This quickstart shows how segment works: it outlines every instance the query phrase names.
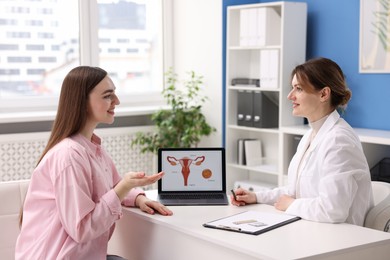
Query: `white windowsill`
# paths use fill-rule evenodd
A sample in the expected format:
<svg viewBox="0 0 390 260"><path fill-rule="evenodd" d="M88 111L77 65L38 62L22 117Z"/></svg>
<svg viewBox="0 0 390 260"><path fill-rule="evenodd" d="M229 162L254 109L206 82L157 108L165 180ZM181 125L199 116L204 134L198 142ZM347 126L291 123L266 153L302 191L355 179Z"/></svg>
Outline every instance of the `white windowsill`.
<svg viewBox="0 0 390 260"><path fill-rule="evenodd" d="M0 113L0 123L14 123L31 122L46 121L50 121L54 120L57 111L33 111L31 112L17 112L3 113L5 112ZM119 107L115 109L115 116L118 117L130 116L147 115L151 114L161 108L161 106L142 106L138 107Z"/></svg>

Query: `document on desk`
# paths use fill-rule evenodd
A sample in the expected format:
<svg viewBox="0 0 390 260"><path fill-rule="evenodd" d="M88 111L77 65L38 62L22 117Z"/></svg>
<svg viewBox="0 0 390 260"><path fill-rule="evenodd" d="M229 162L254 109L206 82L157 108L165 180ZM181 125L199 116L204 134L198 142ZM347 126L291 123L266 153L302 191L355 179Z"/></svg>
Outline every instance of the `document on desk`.
<svg viewBox="0 0 390 260"><path fill-rule="evenodd" d="M203 224L204 227L211 228L219 229L229 231L238 232L247 234L258 235L266 232L301 219L300 217L290 215L283 213L275 213L255 211L251 210L252 211L246 211L233 215L212 221Z"/></svg>

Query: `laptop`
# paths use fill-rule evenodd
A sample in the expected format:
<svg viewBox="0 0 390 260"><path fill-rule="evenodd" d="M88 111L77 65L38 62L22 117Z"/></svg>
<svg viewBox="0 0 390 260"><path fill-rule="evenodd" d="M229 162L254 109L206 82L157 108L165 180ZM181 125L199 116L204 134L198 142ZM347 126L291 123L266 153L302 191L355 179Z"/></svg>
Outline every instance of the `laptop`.
<svg viewBox="0 0 390 260"><path fill-rule="evenodd" d="M228 205L228 200L226 190L225 148L215 147L212 148L160 148L158 151L158 169L165 172L163 178L158 181L158 200L163 204L168 206L181 205Z"/></svg>

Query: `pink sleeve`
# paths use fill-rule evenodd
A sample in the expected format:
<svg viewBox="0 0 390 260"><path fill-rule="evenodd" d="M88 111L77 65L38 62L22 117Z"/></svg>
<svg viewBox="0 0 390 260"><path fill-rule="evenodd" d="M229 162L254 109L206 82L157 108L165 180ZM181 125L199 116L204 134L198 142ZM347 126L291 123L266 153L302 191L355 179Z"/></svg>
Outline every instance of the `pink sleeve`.
<svg viewBox="0 0 390 260"><path fill-rule="evenodd" d="M135 207L135 201L138 195L145 195L144 191L142 189L138 188L135 188L131 189L121 203L125 206L131 207ZM122 179L116 170L115 166L114 165L112 166L113 170L113 180L114 186Z"/></svg>
<svg viewBox="0 0 390 260"><path fill-rule="evenodd" d="M134 188L130 190L127 195L122 202L123 205L131 207L135 207L135 199L136 199L138 195L145 195L144 191L142 189L138 188Z"/></svg>

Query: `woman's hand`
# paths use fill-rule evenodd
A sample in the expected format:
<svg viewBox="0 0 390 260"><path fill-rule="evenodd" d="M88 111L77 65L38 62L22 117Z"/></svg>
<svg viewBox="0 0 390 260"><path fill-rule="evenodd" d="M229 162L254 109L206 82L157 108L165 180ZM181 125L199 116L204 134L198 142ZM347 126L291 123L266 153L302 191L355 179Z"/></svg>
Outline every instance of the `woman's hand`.
<svg viewBox="0 0 390 260"><path fill-rule="evenodd" d="M287 210L288 207L292 204L295 199L295 198L292 197L287 195L283 195L278 198L278 200L274 203L274 207L279 210L283 211Z"/></svg>
<svg viewBox="0 0 390 260"><path fill-rule="evenodd" d="M130 190L136 187L146 186L154 183L163 177L164 173L165 172L160 172L156 174L151 175L147 175L143 172L130 172L126 174L123 178L114 188L115 191L121 202Z"/></svg>
<svg viewBox="0 0 390 260"><path fill-rule="evenodd" d="M148 199L146 196L141 194L142 195L138 195L135 202L135 205L141 209L143 211L150 214L154 214L155 212L156 211L162 215L167 216L169 216L173 214L173 212L167 208L167 207L160 203L159 202Z"/></svg>
<svg viewBox="0 0 390 260"><path fill-rule="evenodd" d="M235 199L233 195L231 197L231 201L233 205L239 206L243 206L247 204L252 204L257 202L256 196L254 192L251 192L241 188L238 188L235 192L234 190L235 196L236 194Z"/></svg>
<svg viewBox="0 0 390 260"><path fill-rule="evenodd" d="M154 183L163 177L164 173L165 172L160 172L156 174L151 175L147 175L143 172L128 172L123 178L123 179L127 184L129 188L129 190L136 187L146 186Z"/></svg>

